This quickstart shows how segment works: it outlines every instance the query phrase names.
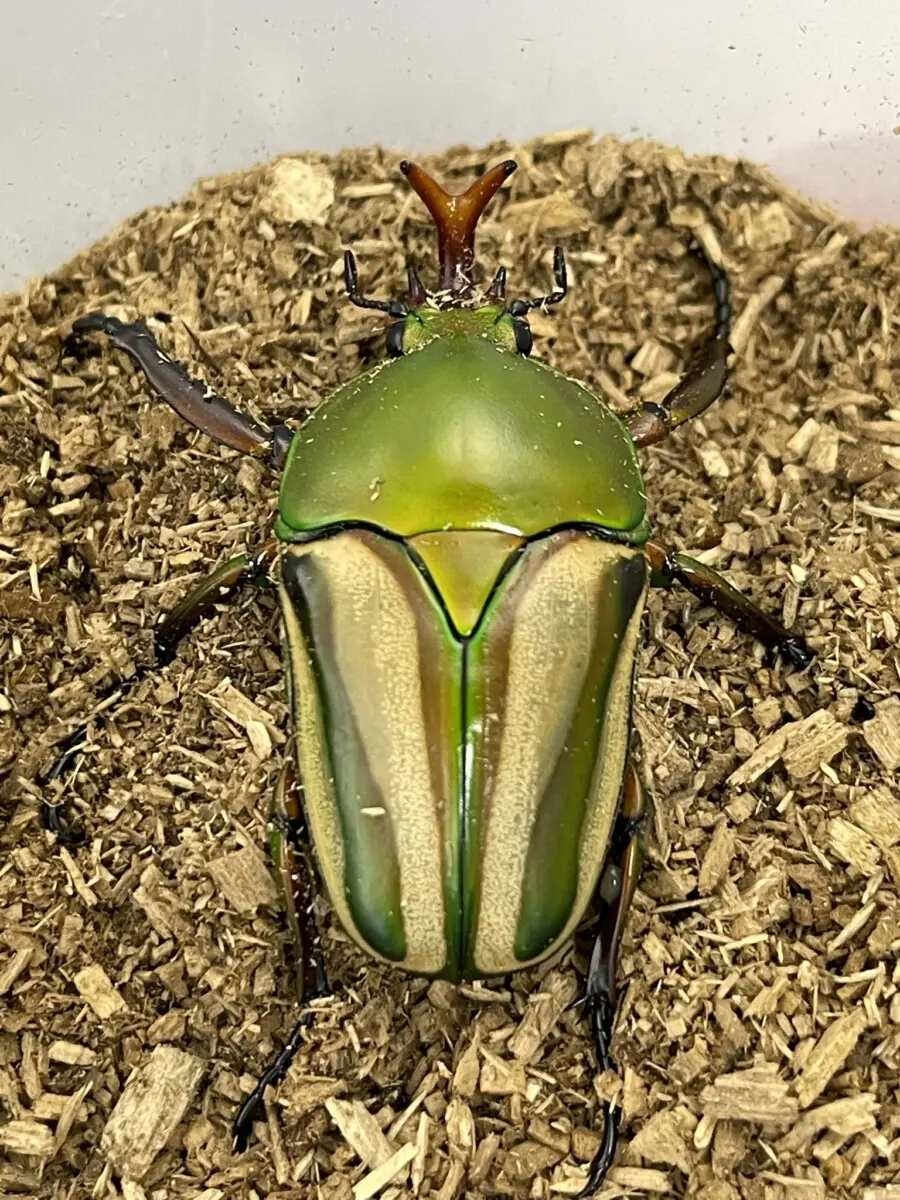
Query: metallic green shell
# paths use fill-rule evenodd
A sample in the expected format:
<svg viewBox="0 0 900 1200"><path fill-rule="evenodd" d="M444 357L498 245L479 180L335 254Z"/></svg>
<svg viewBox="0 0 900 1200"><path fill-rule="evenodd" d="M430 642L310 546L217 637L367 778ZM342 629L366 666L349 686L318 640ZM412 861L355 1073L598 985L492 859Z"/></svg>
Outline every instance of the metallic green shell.
<svg viewBox="0 0 900 1200"><path fill-rule="evenodd" d="M619 539L640 544L647 538L644 488L632 440L619 418L588 390L545 365L514 354L486 336L454 334L435 337L415 352L382 364L339 389L304 424L293 440L281 484L278 537L291 541L338 523L363 523L403 537L447 528L500 530L530 537L562 525L586 522L614 533Z"/></svg>
<svg viewBox="0 0 900 1200"><path fill-rule="evenodd" d="M501 975L544 958L571 935L590 898L604 860L625 771L634 658L647 580L644 552L580 530L553 532L510 553L470 638L458 634L430 576L401 541L358 527L284 548L280 585L298 763L317 861L333 904L345 928L365 950L412 972L455 979Z"/></svg>

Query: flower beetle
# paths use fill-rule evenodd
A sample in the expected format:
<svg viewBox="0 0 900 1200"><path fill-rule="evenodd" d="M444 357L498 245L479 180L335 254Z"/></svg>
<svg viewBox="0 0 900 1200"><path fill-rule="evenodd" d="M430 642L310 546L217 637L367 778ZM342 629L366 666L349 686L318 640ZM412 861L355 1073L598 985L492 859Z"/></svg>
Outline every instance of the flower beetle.
<svg viewBox="0 0 900 1200"><path fill-rule="evenodd" d="M345 930L369 955L409 972L455 981L502 976L538 963L568 942L593 899L600 913L583 999L600 1067L610 1068L618 949L642 865L643 790L630 751L633 672L647 588L680 582L799 668L811 661L809 648L703 564L652 542L637 449L661 440L712 404L725 384L730 310L728 280L721 266L708 262L715 300L715 329L663 403L643 403L621 417L583 386L532 358L528 312L559 303L568 291L563 253L554 253L554 290L544 297L506 302L502 267L482 295L475 286L474 239L478 216L516 166L509 160L489 169L462 195L450 195L414 163L400 167L437 224L440 278L431 295L410 268L408 299L387 302L362 296L352 253L344 257L349 300L388 315L390 359L341 387L296 430L261 425L196 380L160 349L147 327L95 312L74 321L74 336L100 332L138 364L155 392L192 425L221 443L256 456L282 474L274 540L223 565L164 618L155 631L158 662L165 663L200 617L247 582L271 575L279 594L295 757L281 772L272 811L272 850L296 939L301 1000L325 990L325 972L312 915L312 894L320 880ZM301 1040L307 1012L234 1121L236 1144L244 1146L268 1085L281 1079ZM606 1106L603 1135L583 1193L596 1191L614 1158L619 1110ZM84 739L83 731L66 747L45 779L61 775Z"/></svg>

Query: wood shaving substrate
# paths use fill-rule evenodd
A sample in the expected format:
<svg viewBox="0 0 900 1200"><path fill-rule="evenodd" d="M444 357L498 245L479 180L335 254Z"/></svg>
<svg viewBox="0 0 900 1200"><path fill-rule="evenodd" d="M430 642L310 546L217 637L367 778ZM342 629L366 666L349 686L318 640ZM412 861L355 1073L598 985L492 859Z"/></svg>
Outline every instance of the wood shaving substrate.
<svg viewBox="0 0 900 1200"><path fill-rule="evenodd" d="M506 265L513 297L547 290L554 243L565 247L572 288L559 311L534 315L535 350L621 409L640 397L660 401L713 320L709 278L687 249L694 236L727 266L734 286L734 370L724 400L643 457L657 538L701 557L811 640L818 657L808 673L773 664L726 620L675 592L652 594L636 685L641 768L653 798L649 861L625 936L615 1050L623 1079L598 1075L576 999L591 934L559 958L515 978L467 988L411 979L368 962L324 913L333 997L319 1003L297 1059L246 1154L232 1154L230 1122L257 1075L285 1040L297 1013L285 929L264 856L266 812L287 729L274 597L252 589L193 634L171 665L101 712L65 797L87 840L62 849L40 828L35 778L62 737L97 710L106 688L151 659L152 622L217 562L261 542L273 522L277 482L259 465L198 436L158 401L126 359L106 347L79 361L62 350L74 317L92 310L150 319L163 345L241 407L269 422L294 421L384 353L384 319L352 308L342 295L342 249L354 248L367 292L402 296L407 260L432 281L436 261L432 224L383 149L300 155L198 185L180 202L139 214L65 267L0 301L0 766L5 806L0 892L0 1188L8 1196L167 1198L575 1196L598 1143L598 1097L617 1094L624 1108L621 1149L602 1196L687 1196L701 1200L889 1200L900 1196L900 788L900 400L900 231L861 232L754 166L578 132L422 160L452 188L509 154L521 163L479 230L484 274ZM878 706L874 721L851 722L858 688Z"/></svg>

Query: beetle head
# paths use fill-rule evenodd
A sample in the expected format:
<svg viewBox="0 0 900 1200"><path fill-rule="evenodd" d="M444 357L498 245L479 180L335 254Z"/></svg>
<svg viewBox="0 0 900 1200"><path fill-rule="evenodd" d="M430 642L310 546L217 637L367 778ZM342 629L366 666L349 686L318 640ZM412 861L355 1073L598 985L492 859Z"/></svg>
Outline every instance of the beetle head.
<svg viewBox="0 0 900 1200"><path fill-rule="evenodd" d="M345 280L349 298L356 306L384 311L396 319L386 335L389 354L397 356L424 345L435 337L449 334L480 335L506 348L527 356L531 349L532 336L525 316L530 309L558 303L566 293L566 272L562 249L557 247L554 254L555 291L546 296L505 304L506 269L501 265L484 294L481 305L476 299L474 239L477 223L489 202L518 165L512 160L506 160L489 169L462 193L450 194L419 165L403 160L399 168L428 209L437 227L440 271L437 291L429 295L412 265L408 269L408 299L388 301L369 299L360 294L354 257L350 251L345 251Z"/></svg>
<svg viewBox="0 0 900 1200"><path fill-rule="evenodd" d="M460 194L450 194L417 164L402 161L399 168L428 209L437 227L439 259L439 284L431 306L426 307L427 294L413 268L409 269L410 318L389 330L389 349L393 354L408 351L442 334L455 333L486 337L507 349L527 354L531 347L531 336L526 322L506 309L505 298L506 269L501 266L485 293L483 305L472 305L475 291L474 268L475 259L474 240L477 223L488 204L505 181L518 167L514 160L505 160L491 168Z"/></svg>

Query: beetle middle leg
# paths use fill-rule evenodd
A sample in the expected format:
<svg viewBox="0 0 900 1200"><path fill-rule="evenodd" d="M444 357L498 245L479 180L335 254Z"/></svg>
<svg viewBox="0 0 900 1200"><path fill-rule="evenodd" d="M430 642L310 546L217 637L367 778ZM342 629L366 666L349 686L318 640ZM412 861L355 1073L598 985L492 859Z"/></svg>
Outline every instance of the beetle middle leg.
<svg viewBox="0 0 900 1200"><path fill-rule="evenodd" d="M600 923L594 944L586 980L583 1004L590 1022L598 1065L604 1072L617 1070L610 1048L617 1001L616 972L623 931L643 866L644 856L641 828L646 809L645 793L633 761L629 760L626 767L621 804L608 858L597 889L600 912ZM589 1168L588 1179L579 1196L591 1196L604 1180L615 1156L620 1118L619 1108L607 1102L604 1117L603 1141Z"/></svg>
<svg viewBox="0 0 900 1200"><path fill-rule="evenodd" d="M776 618L767 613L730 584L724 576L699 561L679 552L668 552L660 545L649 541L644 547L651 569L651 581L654 586L668 587L677 581L689 589L692 593L732 619L741 631L747 633L763 643L770 652L777 652L795 667L803 669L812 661L813 653L802 636L790 633Z"/></svg>
<svg viewBox="0 0 900 1200"><path fill-rule="evenodd" d="M272 539L255 552L238 555L218 567L198 585L170 612L158 623L155 633L155 663L139 668L131 678L118 682L108 689L101 702L104 709L116 704L152 671L171 662L181 640L218 604L235 598L247 582L259 584L266 579L268 568L275 556L277 543ZM66 775L74 765L87 739L89 726L83 725L65 738L57 755L50 767L36 778L36 785L41 789ZM41 800L40 815L43 827L54 834L60 843L69 844L80 842L83 835L63 819L60 802L45 798Z"/></svg>
<svg viewBox="0 0 900 1200"><path fill-rule="evenodd" d="M731 321L730 290L728 277L724 269L712 260L701 247L699 252L705 260L712 278L715 301L715 325L713 334L693 355L682 378L660 405L647 400L624 418L635 445L641 447L664 440L678 426L706 410L722 394L727 376L727 358L731 350L728 339Z"/></svg>
<svg viewBox="0 0 900 1200"><path fill-rule="evenodd" d="M307 828L300 801L293 760L287 757L277 783L270 814L270 846L274 869L280 883L289 927L293 936L298 1003L326 995L329 991L320 936L313 909L315 896L315 870L310 851ZM266 1089L281 1082L301 1045L303 1031L311 1022L314 1014L307 1010L300 1017L281 1051L261 1075L254 1089L241 1106L233 1122L234 1151L240 1152L246 1149L253 1125L263 1109Z"/></svg>

